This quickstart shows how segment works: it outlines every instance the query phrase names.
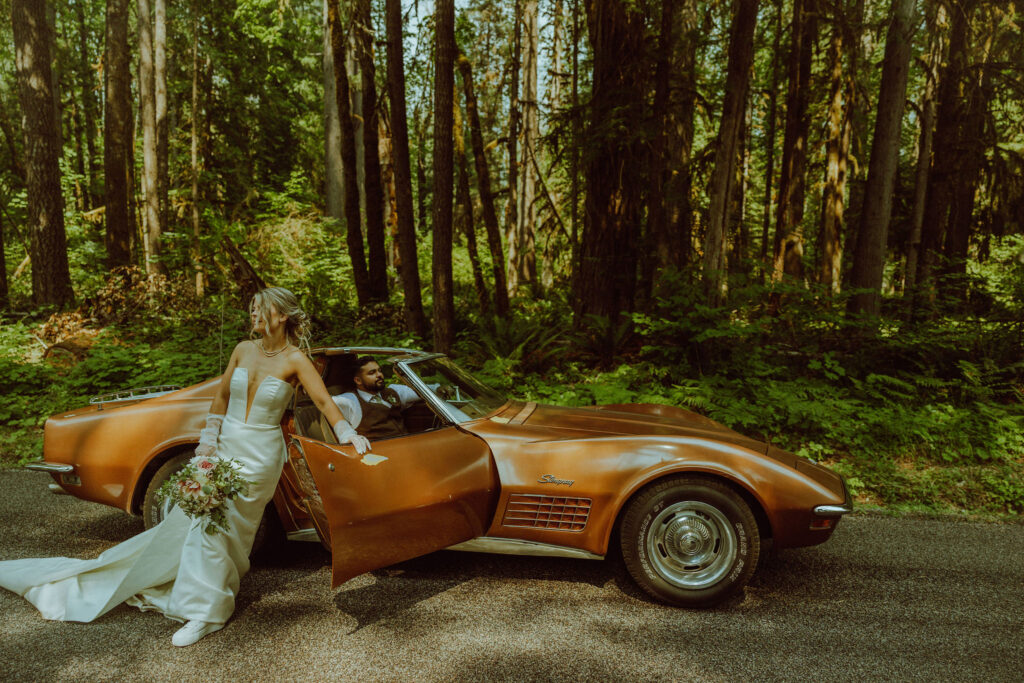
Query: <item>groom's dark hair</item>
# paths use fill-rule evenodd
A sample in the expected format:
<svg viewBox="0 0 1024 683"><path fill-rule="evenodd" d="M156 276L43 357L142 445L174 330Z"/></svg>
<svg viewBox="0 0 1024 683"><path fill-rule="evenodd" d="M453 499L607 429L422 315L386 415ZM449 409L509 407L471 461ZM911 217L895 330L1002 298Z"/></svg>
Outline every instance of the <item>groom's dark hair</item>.
<svg viewBox="0 0 1024 683"><path fill-rule="evenodd" d="M377 362L375 358L368 355L357 358L353 367L353 378L361 373L361 372L365 366L372 362Z"/></svg>

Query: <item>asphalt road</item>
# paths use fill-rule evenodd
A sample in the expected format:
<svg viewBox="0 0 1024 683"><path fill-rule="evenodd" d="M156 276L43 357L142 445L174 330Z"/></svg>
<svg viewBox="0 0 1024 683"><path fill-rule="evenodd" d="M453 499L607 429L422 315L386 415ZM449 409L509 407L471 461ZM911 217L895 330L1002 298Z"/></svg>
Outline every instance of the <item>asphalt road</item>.
<svg viewBox="0 0 1024 683"><path fill-rule="evenodd" d="M329 587L329 556L313 543L287 543L285 551L256 565L243 581L235 615L225 629L188 648L174 648L169 641L178 623L121 605L92 624L46 622L25 600L0 588L0 680L491 680L820 680L1021 681L1024 669L1024 526L852 516L846 519L825 546L779 552L753 579L744 596L721 608L704 611L679 610L654 603L634 587L620 563L441 552L353 579L334 592ZM87 558L143 529L140 521L116 510L48 493L46 474L0 470L0 559L61 555Z"/></svg>

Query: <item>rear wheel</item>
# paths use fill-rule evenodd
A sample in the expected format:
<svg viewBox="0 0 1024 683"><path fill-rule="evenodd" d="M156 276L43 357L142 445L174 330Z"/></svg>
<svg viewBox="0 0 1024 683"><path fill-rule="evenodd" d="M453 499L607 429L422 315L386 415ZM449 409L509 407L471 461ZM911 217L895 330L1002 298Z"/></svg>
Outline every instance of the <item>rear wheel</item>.
<svg viewBox="0 0 1024 683"><path fill-rule="evenodd" d="M142 514L145 528L149 529L160 523L170 511L171 505L168 501L161 502L158 493L161 485L186 464L195 454L189 450L170 457L154 474L147 487L142 506ZM272 545L283 539L284 533L272 501L266 507L260 524L256 531L250 557L256 556L266 546Z"/></svg>
<svg viewBox="0 0 1024 683"><path fill-rule="evenodd" d="M158 493L160 486L189 461L194 454L189 450L172 456L155 472L147 487L142 507L142 513L144 524L147 529L154 527L166 517L172 505L168 501L161 502Z"/></svg>
<svg viewBox="0 0 1024 683"><path fill-rule="evenodd" d="M632 576L646 592L667 603L691 607L708 607L720 602L742 589L756 569L760 548L760 540L756 521L747 503L726 484L711 480L688 477L674 477L654 484L643 490L629 503L622 520L620 541L624 561Z"/></svg>

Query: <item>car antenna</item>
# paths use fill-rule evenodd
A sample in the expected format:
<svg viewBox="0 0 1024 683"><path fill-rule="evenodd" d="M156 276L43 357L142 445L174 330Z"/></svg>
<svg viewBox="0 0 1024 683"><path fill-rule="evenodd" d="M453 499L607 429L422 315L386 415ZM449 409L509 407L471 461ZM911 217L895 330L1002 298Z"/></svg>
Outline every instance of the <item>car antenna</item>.
<svg viewBox="0 0 1024 683"><path fill-rule="evenodd" d="M218 348L219 368L218 375L222 375L224 370L223 355L223 339L224 317L224 298L221 296L220 319L220 330L218 342Z"/></svg>

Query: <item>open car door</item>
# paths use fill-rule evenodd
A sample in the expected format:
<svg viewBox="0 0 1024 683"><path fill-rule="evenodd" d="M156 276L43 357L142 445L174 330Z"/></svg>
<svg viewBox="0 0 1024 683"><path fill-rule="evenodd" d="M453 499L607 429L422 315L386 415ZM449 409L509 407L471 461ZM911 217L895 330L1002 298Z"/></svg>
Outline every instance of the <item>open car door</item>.
<svg viewBox="0 0 1024 683"><path fill-rule="evenodd" d="M360 457L350 445L341 446L295 435L289 445L289 464L304 491L305 502L323 540L332 550L332 588L367 571L417 557L484 534L492 520L500 486L489 447L482 439L451 425L445 428L373 442L371 453Z"/></svg>

